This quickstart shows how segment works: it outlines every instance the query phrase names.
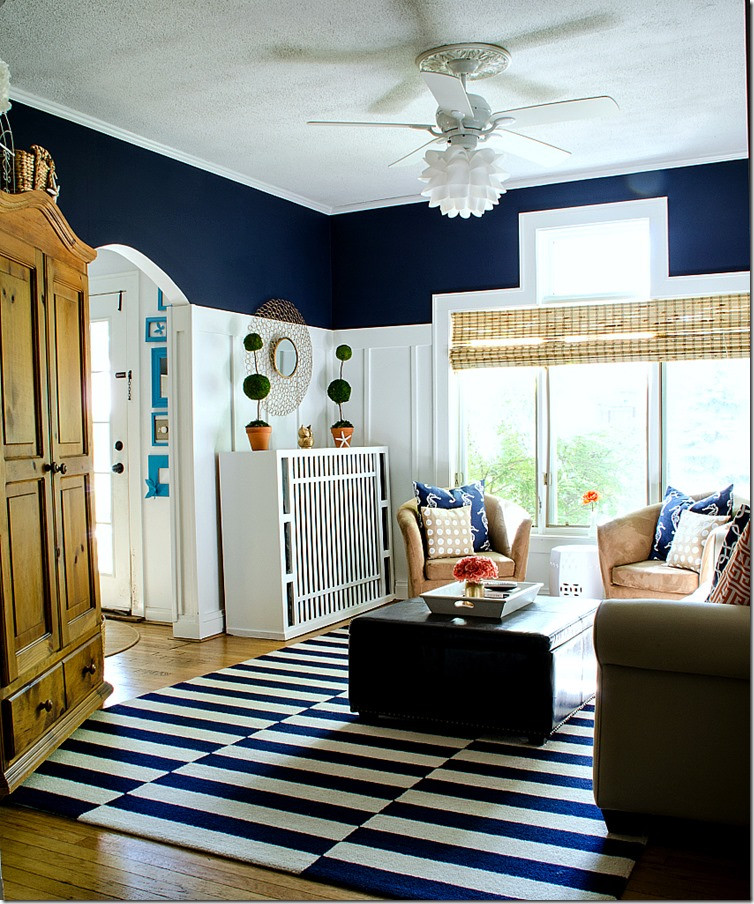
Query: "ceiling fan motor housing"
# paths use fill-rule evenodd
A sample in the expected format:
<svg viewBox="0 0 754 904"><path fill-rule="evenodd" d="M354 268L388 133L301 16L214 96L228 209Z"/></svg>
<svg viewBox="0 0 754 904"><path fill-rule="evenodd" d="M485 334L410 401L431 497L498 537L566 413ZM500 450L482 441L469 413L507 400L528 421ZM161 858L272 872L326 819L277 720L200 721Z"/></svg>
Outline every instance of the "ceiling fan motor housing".
<svg viewBox="0 0 754 904"><path fill-rule="evenodd" d="M484 130L488 123L491 115L491 107L480 95L468 94L469 101L473 111L473 117L466 116L461 118L441 109L437 110L436 121L439 128L447 137L450 143L456 146L460 145L472 150L475 146L480 133Z"/></svg>

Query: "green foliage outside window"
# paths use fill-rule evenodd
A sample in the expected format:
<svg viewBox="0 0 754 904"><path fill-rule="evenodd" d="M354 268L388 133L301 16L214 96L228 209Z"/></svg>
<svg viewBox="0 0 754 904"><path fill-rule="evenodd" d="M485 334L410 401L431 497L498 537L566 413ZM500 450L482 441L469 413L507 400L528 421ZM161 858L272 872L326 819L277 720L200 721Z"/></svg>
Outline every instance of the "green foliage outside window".
<svg viewBox="0 0 754 904"><path fill-rule="evenodd" d="M595 488L600 494L599 512L604 515L615 515L614 504L621 494L621 473L626 471L627 455L615 446L615 438L606 433L588 433L557 443L557 513L554 520L558 525L585 526L589 523L590 509L582 503L584 491ZM497 426L498 450L496 456L486 458L481 455L474 441L473 436L469 436L467 465L469 479L485 479L487 492L515 501L523 507L537 520L536 458L528 449L525 435L505 421Z"/></svg>
<svg viewBox="0 0 754 904"><path fill-rule="evenodd" d="M536 458L528 450L525 436L507 422L498 424L497 435L499 439L498 452L494 458L485 458L479 451L473 437L469 435L467 464L470 480L484 479L487 492L516 502L528 511L536 521Z"/></svg>

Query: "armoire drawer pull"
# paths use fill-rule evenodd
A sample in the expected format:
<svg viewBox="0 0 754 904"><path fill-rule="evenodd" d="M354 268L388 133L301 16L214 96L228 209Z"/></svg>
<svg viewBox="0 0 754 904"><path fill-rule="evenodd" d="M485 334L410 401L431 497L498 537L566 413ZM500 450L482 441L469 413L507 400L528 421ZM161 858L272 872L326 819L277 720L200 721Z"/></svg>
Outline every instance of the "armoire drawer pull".
<svg viewBox="0 0 754 904"><path fill-rule="evenodd" d="M38 705L38 709L40 712L44 710L48 713L52 711L53 707L53 701L49 698L42 702Z"/></svg>
<svg viewBox="0 0 754 904"><path fill-rule="evenodd" d="M83 671L82 669L84 675L95 675L97 671L97 667L93 659L88 665L84 666Z"/></svg>

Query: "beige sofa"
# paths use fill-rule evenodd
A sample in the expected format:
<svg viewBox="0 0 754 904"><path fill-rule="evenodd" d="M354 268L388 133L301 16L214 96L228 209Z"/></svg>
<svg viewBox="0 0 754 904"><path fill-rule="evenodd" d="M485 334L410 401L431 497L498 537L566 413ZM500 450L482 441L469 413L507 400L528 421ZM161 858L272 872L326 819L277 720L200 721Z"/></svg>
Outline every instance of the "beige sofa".
<svg viewBox="0 0 754 904"><path fill-rule="evenodd" d="M500 577L518 581L524 580L526 571L532 522L531 516L519 504L485 493L485 508L488 520L489 534L492 550L479 553L494 560L498 566ZM426 591L454 581L453 569L459 558L426 559L417 503L414 499L400 505L396 517L404 539L408 568L408 594L411 599Z"/></svg>
<svg viewBox="0 0 754 904"><path fill-rule="evenodd" d="M593 783L595 799L612 831L634 829L626 815L646 814L741 825L749 822L750 804L750 607L732 605L640 599L603 601L594 624L595 650L598 662Z"/></svg>
<svg viewBox="0 0 754 904"><path fill-rule="evenodd" d="M599 559L605 598L626 598L681 599L695 592L700 585L711 582L715 564L728 526L724 525L713 531L705 547L700 573L667 565L664 561L649 559L662 502L647 506L599 526L597 532ZM696 499L706 498L710 492L692 496Z"/></svg>

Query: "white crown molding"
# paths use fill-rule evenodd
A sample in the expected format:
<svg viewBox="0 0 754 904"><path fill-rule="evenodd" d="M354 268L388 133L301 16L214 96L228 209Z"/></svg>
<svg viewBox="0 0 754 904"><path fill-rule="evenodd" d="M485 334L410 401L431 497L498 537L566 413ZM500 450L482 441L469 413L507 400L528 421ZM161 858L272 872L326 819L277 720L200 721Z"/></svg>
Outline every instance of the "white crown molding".
<svg viewBox="0 0 754 904"><path fill-rule="evenodd" d="M10 98L31 107L153 152L274 196L325 214L331 214L333 208L302 196L248 177L239 173L141 136L91 116L42 98L18 88L11 88Z"/></svg>
<svg viewBox="0 0 754 904"><path fill-rule="evenodd" d="M334 215L378 209L417 203L428 203L428 199L419 195L412 195L371 201L358 202L351 204L337 206L331 209L331 214Z"/></svg>
<svg viewBox="0 0 754 904"><path fill-rule="evenodd" d="M506 190L530 188L551 184L556 184L640 173L691 166L747 159L747 152L702 157L659 160L633 163L622 167L596 168L577 173L567 174L548 174L538 178L514 179L506 182ZM368 201L333 207L330 212L334 215L376 209L413 203L427 203L427 199L419 195L383 199L372 202Z"/></svg>
<svg viewBox="0 0 754 904"><path fill-rule="evenodd" d="M373 210L402 205L428 202L421 194L330 206L251 178L234 171L146 138L91 116L37 96L22 89L12 87L10 93L10 98L31 107L200 169L327 215L336 215ZM619 167L595 168L572 174L549 173L540 177L512 180L505 184L508 190L622 175L729 161L747 158L748 153L745 149L740 152L702 157L657 159L650 161L639 161Z"/></svg>

